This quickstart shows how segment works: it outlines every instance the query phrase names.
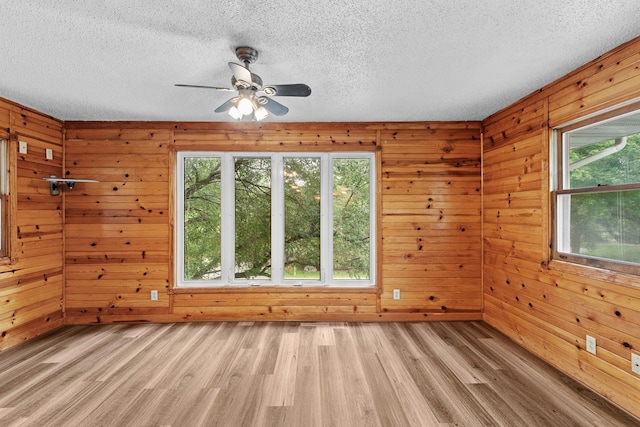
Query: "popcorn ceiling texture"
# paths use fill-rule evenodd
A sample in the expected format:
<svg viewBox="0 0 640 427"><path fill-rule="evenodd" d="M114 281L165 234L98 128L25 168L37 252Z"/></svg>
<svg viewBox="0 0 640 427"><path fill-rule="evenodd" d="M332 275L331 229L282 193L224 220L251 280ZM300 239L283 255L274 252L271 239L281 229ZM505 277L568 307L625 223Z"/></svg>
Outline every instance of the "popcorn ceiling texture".
<svg viewBox="0 0 640 427"><path fill-rule="evenodd" d="M0 0L3 23L0 27L0 95L63 120L135 120L230 121L228 115L213 113L232 93L174 87L174 82L230 87L229 61L236 61L234 47L246 44L259 50L259 59L251 68L268 84L307 83L313 91L309 98L277 98L291 109L288 115L266 121L385 121L480 120L618 45L639 35L640 7L639 0L405 0L320 0L222 1L200 0L111 0L103 3L71 0Z"/></svg>

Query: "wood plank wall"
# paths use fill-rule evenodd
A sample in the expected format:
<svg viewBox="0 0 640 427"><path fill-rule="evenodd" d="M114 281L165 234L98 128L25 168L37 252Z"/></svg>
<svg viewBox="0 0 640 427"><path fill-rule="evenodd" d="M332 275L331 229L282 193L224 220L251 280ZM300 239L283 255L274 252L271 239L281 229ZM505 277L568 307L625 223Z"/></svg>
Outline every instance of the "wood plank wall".
<svg viewBox="0 0 640 427"><path fill-rule="evenodd" d="M479 128L477 123L417 123L412 125L387 126L379 133L382 150L382 230L383 239L382 270L383 290L382 299L384 312L473 313L482 309L482 295L477 285L481 280L479 265L481 260L481 182L479 175L481 161L478 149ZM401 289L401 300L393 300L392 289Z"/></svg>
<svg viewBox="0 0 640 427"><path fill-rule="evenodd" d="M640 354L640 278L549 261L550 236L549 155L550 129L584 116L640 97L640 37L604 55L511 106L484 120L483 164L484 168L484 268L484 320L494 326L531 351L636 415L640 417L640 376L631 373L631 351ZM596 336L598 347L596 356L585 351L585 334Z"/></svg>
<svg viewBox="0 0 640 427"><path fill-rule="evenodd" d="M12 147L17 158L16 181L11 186L16 192L14 199L16 203L14 217L17 229L15 245L16 263L0 263L0 350L12 346L63 324L63 231L62 198L49 196L49 184L41 179L50 175L61 175L63 154L63 124L59 121L0 98L0 139L13 140ZM28 154L17 154L17 140L27 142ZM53 149L54 160L46 160L45 149Z"/></svg>
<svg viewBox="0 0 640 427"><path fill-rule="evenodd" d="M168 295L171 253L170 222L170 131L166 129L140 126L133 126L128 129L108 124L87 130L67 125L65 143L66 155L65 172L67 176L96 179L100 183L79 183L73 190L65 192L65 308L68 319L82 318L86 322L100 322L104 316L162 315L168 313L169 303ZM160 291L158 301L149 301L152 288Z"/></svg>
<svg viewBox="0 0 640 427"><path fill-rule="evenodd" d="M278 124L182 123L70 123L66 124L66 174L99 179L99 184L78 185L77 190L66 192L66 314L68 323L131 321L246 320L251 319L372 320L481 319L480 206L480 122L442 123L341 124L331 123ZM370 289L274 288L186 290L174 288L172 260L174 162L176 150L244 151L324 151L353 150L378 152L381 169L379 188L379 287ZM161 289L159 301L150 301L150 289ZM392 300L393 288L401 289L402 300Z"/></svg>

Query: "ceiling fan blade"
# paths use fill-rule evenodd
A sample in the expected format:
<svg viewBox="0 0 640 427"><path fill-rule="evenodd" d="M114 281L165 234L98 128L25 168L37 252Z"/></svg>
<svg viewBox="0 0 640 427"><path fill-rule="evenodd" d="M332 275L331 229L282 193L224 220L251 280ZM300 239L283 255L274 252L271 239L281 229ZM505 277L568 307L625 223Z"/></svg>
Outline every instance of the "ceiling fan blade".
<svg viewBox="0 0 640 427"><path fill-rule="evenodd" d="M270 85L263 88L263 90L267 95L274 96L291 96L306 97L311 94L311 89L308 85L304 84L286 84L282 85Z"/></svg>
<svg viewBox="0 0 640 427"><path fill-rule="evenodd" d="M207 86L201 85L181 84L175 84L175 86L179 87L200 88L208 89L212 89L220 91L235 91L235 89L221 87Z"/></svg>
<svg viewBox="0 0 640 427"><path fill-rule="evenodd" d="M231 109L235 102L237 101L238 97L233 97L224 103L214 110L214 112L218 113L225 112Z"/></svg>
<svg viewBox="0 0 640 427"><path fill-rule="evenodd" d="M229 62L229 66L233 74L237 81L243 81L250 84L252 83L252 76L250 70L245 67L237 63Z"/></svg>
<svg viewBox="0 0 640 427"><path fill-rule="evenodd" d="M265 97L260 97L259 102L265 109L276 116L282 116L288 113L289 109L285 106L269 98Z"/></svg>

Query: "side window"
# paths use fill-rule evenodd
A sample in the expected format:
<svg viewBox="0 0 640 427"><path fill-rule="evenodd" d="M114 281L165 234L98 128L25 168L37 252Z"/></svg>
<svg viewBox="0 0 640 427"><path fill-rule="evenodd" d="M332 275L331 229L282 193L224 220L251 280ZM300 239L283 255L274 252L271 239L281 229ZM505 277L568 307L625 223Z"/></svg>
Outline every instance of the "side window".
<svg viewBox="0 0 640 427"><path fill-rule="evenodd" d="M640 275L640 106L635 104L634 109L619 110L566 127L556 130L558 157L555 180L555 237L553 258L561 260Z"/></svg>
<svg viewBox="0 0 640 427"><path fill-rule="evenodd" d="M13 262L11 255L12 232L11 223L12 216L10 213L11 204L10 195L10 159L12 156L10 155L9 142L5 139L0 139L0 262L4 264Z"/></svg>

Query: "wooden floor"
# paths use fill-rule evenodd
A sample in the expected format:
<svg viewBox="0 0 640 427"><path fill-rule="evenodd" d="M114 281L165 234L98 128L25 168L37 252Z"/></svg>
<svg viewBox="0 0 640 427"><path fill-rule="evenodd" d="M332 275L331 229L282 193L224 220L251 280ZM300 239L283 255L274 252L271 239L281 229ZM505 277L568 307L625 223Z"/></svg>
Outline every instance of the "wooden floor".
<svg viewBox="0 0 640 427"><path fill-rule="evenodd" d="M528 353L483 323L475 322L440 323L204 323L83 326L68 327L0 353L0 426L347 426L623 426L640 425L638 421Z"/></svg>

